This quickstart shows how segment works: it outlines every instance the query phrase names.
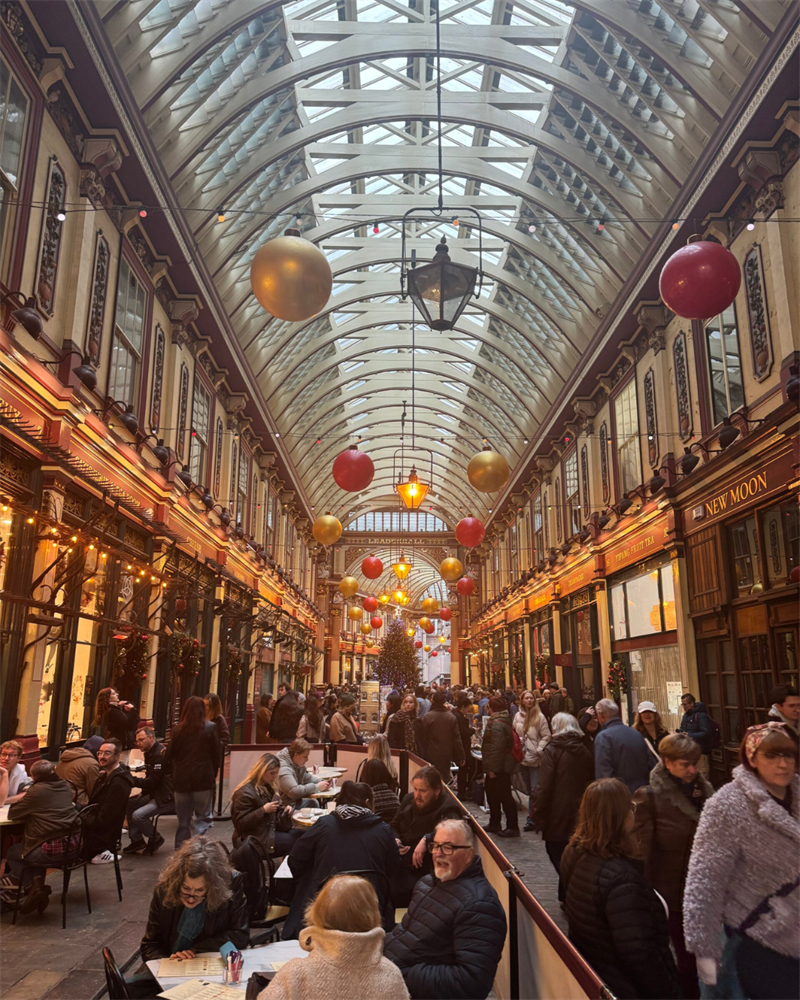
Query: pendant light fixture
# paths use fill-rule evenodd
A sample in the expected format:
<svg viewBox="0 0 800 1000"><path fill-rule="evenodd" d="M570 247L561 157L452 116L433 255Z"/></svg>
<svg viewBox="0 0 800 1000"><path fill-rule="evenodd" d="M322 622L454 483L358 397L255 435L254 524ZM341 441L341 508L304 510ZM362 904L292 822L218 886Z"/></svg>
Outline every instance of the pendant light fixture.
<svg viewBox="0 0 800 1000"><path fill-rule="evenodd" d="M429 483L422 482L413 463L407 477L402 476L405 465L404 447L405 441L406 403L403 401L403 411L401 417L401 448L395 451L393 458L393 474L394 488L407 510L419 510L426 497L433 487L433 452L429 449L422 449L430 455ZM412 370L412 428L415 408L415 397ZM398 451L400 452L400 469L396 468ZM414 437L412 432L412 450L416 450ZM412 342L412 367L413 365L413 340Z"/></svg>
<svg viewBox="0 0 800 1000"><path fill-rule="evenodd" d="M400 558L392 564L392 568L399 581L405 581L413 567L413 564L410 559L406 559L403 551L401 551Z"/></svg>

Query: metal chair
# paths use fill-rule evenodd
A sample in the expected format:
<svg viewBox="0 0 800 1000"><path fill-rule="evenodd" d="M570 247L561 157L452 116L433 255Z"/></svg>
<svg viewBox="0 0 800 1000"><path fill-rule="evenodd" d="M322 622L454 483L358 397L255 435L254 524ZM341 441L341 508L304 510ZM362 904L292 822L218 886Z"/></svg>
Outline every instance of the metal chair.
<svg viewBox="0 0 800 1000"><path fill-rule="evenodd" d="M107 988L109 1000L131 1000L131 995L121 971L114 958L110 948L104 947L102 951Z"/></svg>
<svg viewBox="0 0 800 1000"><path fill-rule="evenodd" d="M289 912L289 906L269 903L264 918L250 922L250 930L263 930L267 932L250 938L250 947L256 947L268 943L273 943L280 940L279 926L284 922ZM270 891L268 896L272 897L272 888L275 871L274 859L269 856L263 859L266 863L267 869L267 877Z"/></svg>
<svg viewBox="0 0 800 1000"><path fill-rule="evenodd" d="M25 865L25 867L40 871L45 874L50 869L60 870L63 874L63 881L61 901L62 911L62 929L66 929L66 902L71 873L79 868L83 867L86 900L88 912L92 912L89 889L87 866L89 862L84 856L84 822L86 810L97 808L91 805L77 815L70 829L68 836L78 835L77 848L62 856L60 863L54 859L43 865ZM23 878L20 878L13 910L12 924L16 923L17 916L22 894Z"/></svg>

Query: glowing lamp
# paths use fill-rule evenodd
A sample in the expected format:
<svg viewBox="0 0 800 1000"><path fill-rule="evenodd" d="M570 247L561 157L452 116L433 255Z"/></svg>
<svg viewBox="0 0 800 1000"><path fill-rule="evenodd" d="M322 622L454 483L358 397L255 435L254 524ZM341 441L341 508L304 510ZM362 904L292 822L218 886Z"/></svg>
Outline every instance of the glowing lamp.
<svg viewBox="0 0 800 1000"><path fill-rule="evenodd" d="M399 560L392 564L392 568L399 581L403 581L407 578L413 566L410 560L406 560L402 552Z"/></svg>
<svg viewBox="0 0 800 1000"><path fill-rule="evenodd" d="M443 644L447 641L447 637L444 635L440 635L438 641Z"/></svg>
<svg viewBox="0 0 800 1000"><path fill-rule="evenodd" d="M413 637L415 633L414 629L409 627L406 631L407 636L412 637Z"/></svg>
<svg viewBox="0 0 800 1000"><path fill-rule="evenodd" d="M395 485L396 491L399 495L406 508L413 510L419 509L429 491L430 486L423 483L419 480L415 467L412 466L408 479L405 483L399 482Z"/></svg>
<svg viewBox="0 0 800 1000"><path fill-rule="evenodd" d="M384 592L380 595L379 599L381 603L385 605L389 602L390 598L388 594Z"/></svg>

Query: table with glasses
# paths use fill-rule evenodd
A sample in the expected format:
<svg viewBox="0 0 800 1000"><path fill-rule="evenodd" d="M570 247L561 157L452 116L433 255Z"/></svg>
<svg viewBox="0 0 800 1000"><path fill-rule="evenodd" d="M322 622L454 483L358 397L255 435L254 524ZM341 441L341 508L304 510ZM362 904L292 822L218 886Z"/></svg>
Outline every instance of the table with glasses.
<svg viewBox="0 0 800 1000"><path fill-rule="evenodd" d="M271 979L277 970L272 968L272 962L284 963L294 958L308 958L308 953L301 948L297 940L278 942L254 948L248 948L243 951L243 964L241 982L233 988L238 989L244 994L248 980L253 972L258 972ZM222 975L197 977L165 978L159 979L158 972L161 959L154 959L145 963L163 991L187 982L190 978L201 978L207 983L222 984L223 980ZM219 952L203 952L197 954L197 958L210 958L219 957Z"/></svg>

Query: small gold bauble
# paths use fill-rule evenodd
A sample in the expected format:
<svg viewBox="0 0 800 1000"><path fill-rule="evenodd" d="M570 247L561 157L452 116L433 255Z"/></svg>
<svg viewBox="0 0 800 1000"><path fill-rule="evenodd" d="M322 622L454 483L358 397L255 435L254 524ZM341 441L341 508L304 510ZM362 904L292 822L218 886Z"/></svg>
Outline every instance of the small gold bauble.
<svg viewBox="0 0 800 1000"><path fill-rule="evenodd" d="M331 545L337 542L341 536L342 532L342 526L338 519L329 512L316 518L312 528L312 533L315 539L321 544L326 546Z"/></svg>
<svg viewBox="0 0 800 1000"><path fill-rule="evenodd" d="M447 637L444 635L440 635L438 640L440 643L444 643L447 641Z"/></svg>
<svg viewBox="0 0 800 1000"><path fill-rule="evenodd" d="M457 558L449 557L442 561L440 565L440 573L444 580L448 582L456 582L463 574L463 565Z"/></svg>
<svg viewBox="0 0 800 1000"><path fill-rule="evenodd" d="M358 589L358 580L350 576L344 576L339 584L339 590L342 596L346 598L354 597Z"/></svg>
<svg viewBox="0 0 800 1000"><path fill-rule="evenodd" d="M362 619L363 613L362 608L355 606L353 606L348 609L348 618L353 621L358 621Z"/></svg>
<svg viewBox="0 0 800 1000"><path fill-rule="evenodd" d="M431 651L431 646L427 644L423 646L423 648L426 653Z"/></svg>
<svg viewBox="0 0 800 1000"><path fill-rule="evenodd" d="M492 493L502 488L509 479L510 471L508 463L504 457L498 453L490 450L484 450L475 455L468 464L467 475L470 483L478 492Z"/></svg>
<svg viewBox="0 0 800 1000"><path fill-rule="evenodd" d="M365 635L369 634L372 630L371 624L367 622L363 622L360 627L360 632Z"/></svg>
<svg viewBox="0 0 800 1000"><path fill-rule="evenodd" d="M425 598L422 603L422 610L429 614L433 614L437 612L439 608L439 605L437 600L433 598Z"/></svg>
<svg viewBox="0 0 800 1000"><path fill-rule="evenodd" d="M275 317L290 322L302 321L310 318L324 308L330 297L332 286L332 272L326 257L318 247L299 236L298 230L289 230L290 234L269 241L256 252L251 265L250 278L253 291L260 304Z"/></svg>
<svg viewBox="0 0 800 1000"><path fill-rule="evenodd" d="M419 627L423 630L427 628L431 625L430 619L424 616L419 619Z"/></svg>

